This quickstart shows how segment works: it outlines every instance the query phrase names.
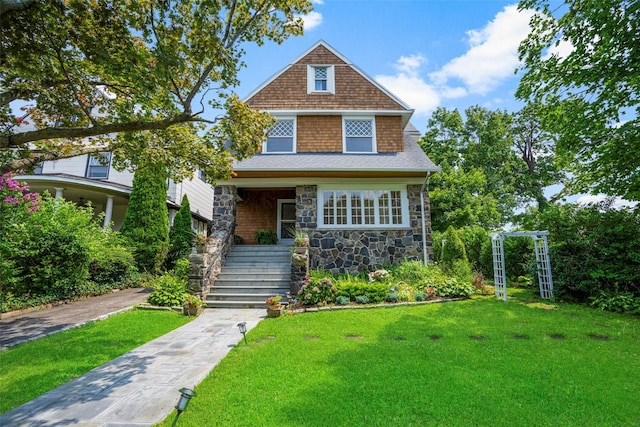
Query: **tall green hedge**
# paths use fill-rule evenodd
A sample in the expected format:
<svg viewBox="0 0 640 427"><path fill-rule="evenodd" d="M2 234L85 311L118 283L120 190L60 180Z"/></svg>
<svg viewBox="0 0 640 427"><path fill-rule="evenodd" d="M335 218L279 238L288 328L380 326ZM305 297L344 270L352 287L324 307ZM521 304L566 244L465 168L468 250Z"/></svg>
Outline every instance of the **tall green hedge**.
<svg viewBox="0 0 640 427"><path fill-rule="evenodd" d="M133 251L139 271L158 272L164 263L168 251L169 239L168 211L166 202L167 196L167 175L165 166L161 164L147 164L139 167L135 173L129 203L120 232L126 237Z"/></svg>
<svg viewBox="0 0 640 427"><path fill-rule="evenodd" d="M189 201L186 193L182 199L181 206L174 218L173 224L169 232L169 240L170 244L167 259L167 268L172 270L177 260L187 257L191 252L192 244L194 233L191 224L191 213Z"/></svg>

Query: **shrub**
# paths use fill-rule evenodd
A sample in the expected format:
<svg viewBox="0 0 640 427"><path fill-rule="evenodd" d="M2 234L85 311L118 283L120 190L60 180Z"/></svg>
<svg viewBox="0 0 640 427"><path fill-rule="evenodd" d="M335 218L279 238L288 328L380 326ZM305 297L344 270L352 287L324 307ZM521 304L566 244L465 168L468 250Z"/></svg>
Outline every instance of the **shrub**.
<svg viewBox="0 0 640 427"><path fill-rule="evenodd" d="M188 259L183 258L177 261L173 270L173 274L177 277L182 280L186 283L189 279L190 263Z"/></svg>
<svg viewBox="0 0 640 427"><path fill-rule="evenodd" d="M189 201L186 193L182 199L181 205L173 220L173 224L169 232L169 248L167 256L166 265L168 269L172 269L178 260L188 257L191 251L194 234L191 223L192 218Z"/></svg>
<svg viewBox="0 0 640 427"><path fill-rule="evenodd" d="M390 293L385 296L384 301L390 303L396 303L400 301L400 297L398 294L394 293Z"/></svg>
<svg viewBox="0 0 640 427"><path fill-rule="evenodd" d="M368 304L370 301L369 297L366 295L359 295L355 297L355 300L357 304Z"/></svg>
<svg viewBox="0 0 640 427"><path fill-rule="evenodd" d="M423 292L417 292L419 293L415 293L414 296L415 301L420 302L427 300L427 294Z"/></svg>
<svg viewBox="0 0 640 427"><path fill-rule="evenodd" d="M419 261L405 261L399 264L398 264L392 268L392 274L395 280L405 282L411 284L416 284L422 282L429 274L429 269L432 264L425 266Z"/></svg>
<svg viewBox="0 0 640 427"><path fill-rule="evenodd" d="M410 286L403 282L399 282L391 291L397 295L400 301L405 301L405 302L413 300L414 289L410 287Z"/></svg>
<svg viewBox="0 0 640 427"><path fill-rule="evenodd" d="M348 297L344 296L337 296L335 299L335 303L338 305L347 305L350 303L350 299Z"/></svg>
<svg viewBox="0 0 640 427"><path fill-rule="evenodd" d="M276 232L272 230L259 230L254 233L254 238L257 243L261 245L272 245L277 244L278 238Z"/></svg>
<svg viewBox="0 0 640 427"><path fill-rule="evenodd" d="M447 272L456 276L462 279L469 279L471 275L471 271L469 265L464 245L457 231L451 226L449 226L443 236L444 244L442 247L442 266Z"/></svg>
<svg viewBox="0 0 640 427"><path fill-rule="evenodd" d="M187 283L172 274L164 274L153 279L149 284L153 290L148 298L148 302L153 305L160 306L165 306L169 307L174 306L181 306L184 302L187 295Z"/></svg>
<svg viewBox="0 0 640 427"><path fill-rule="evenodd" d="M167 177L164 165L160 164L148 164L138 168L135 173L133 181L133 186L125 216L120 232L128 239L129 244L132 248L139 270L155 273L159 271L165 260L168 248L168 211L166 203L167 191Z"/></svg>
<svg viewBox="0 0 640 427"><path fill-rule="evenodd" d="M555 291L557 296L568 298L581 302L587 302L591 296L599 296L601 291L605 291L609 294L631 292L636 296L640 295L640 235L640 209L623 208L617 209L612 206L612 199L596 204L585 206L567 205L551 206L525 226L532 229L549 230L550 257Z"/></svg>
<svg viewBox="0 0 640 427"><path fill-rule="evenodd" d="M377 303L382 302L389 289L388 285L383 283L378 282L368 283L364 280L358 281L353 280L349 281L342 281L338 280L336 283L337 291L336 295L345 296L353 300L359 295L366 295L372 303Z"/></svg>
<svg viewBox="0 0 640 427"><path fill-rule="evenodd" d="M325 304L332 301L337 290L337 289L330 279L326 278L318 279L307 276L301 288L298 293L298 299L303 305L308 306L320 304Z"/></svg>
<svg viewBox="0 0 640 427"><path fill-rule="evenodd" d="M633 293L629 292L603 291L599 291L597 294L589 298L589 304L593 307L607 311L626 313L640 314L640 297L636 297Z"/></svg>
<svg viewBox="0 0 640 427"><path fill-rule="evenodd" d="M472 284L459 282L456 278L449 278L442 283L435 287L435 294L438 296L448 298L468 298L472 296L476 292L476 288Z"/></svg>
<svg viewBox="0 0 640 427"><path fill-rule="evenodd" d="M468 261L472 271L479 272L486 276L493 276L493 267L492 256L491 239L487 230L479 226L467 226L461 228L458 232L464 245Z"/></svg>
<svg viewBox="0 0 640 427"><path fill-rule="evenodd" d="M113 233L107 230L103 230L103 236L93 240L89 266L89 280L101 287L110 288L117 287L128 280L136 270L135 260L131 252L121 244L120 239L117 233Z"/></svg>

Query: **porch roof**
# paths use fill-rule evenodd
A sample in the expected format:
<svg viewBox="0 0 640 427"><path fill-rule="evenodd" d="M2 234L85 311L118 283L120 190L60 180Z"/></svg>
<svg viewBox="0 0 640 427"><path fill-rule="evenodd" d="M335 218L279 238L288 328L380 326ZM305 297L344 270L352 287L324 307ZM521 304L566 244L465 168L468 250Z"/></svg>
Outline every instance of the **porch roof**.
<svg viewBox="0 0 640 427"><path fill-rule="evenodd" d="M394 172L406 173L411 172L425 173L441 171L439 167L432 162L417 143L420 134L413 125L409 124L404 129L404 152L398 152L365 154L325 153L259 154L239 162L234 162L233 168L236 173L266 171L274 172L279 171L293 172L298 171L349 172L381 172L385 173Z"/></svg>

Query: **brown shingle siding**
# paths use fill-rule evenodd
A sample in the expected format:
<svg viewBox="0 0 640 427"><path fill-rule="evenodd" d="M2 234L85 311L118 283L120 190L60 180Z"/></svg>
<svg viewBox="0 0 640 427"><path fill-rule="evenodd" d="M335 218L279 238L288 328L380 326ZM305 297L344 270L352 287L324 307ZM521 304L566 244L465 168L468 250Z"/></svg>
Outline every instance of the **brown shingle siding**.
<svg viewBox="0 0 640 427"><path fill-rule="evenodd" d="M267 85L247 100L247 104L252 108L263 110L390 110L406 111L405 108L349 65L345 63L321 45L297 63L288 68ZM307 64L334 65L335 85L335 94L319 93L307 94Z"/></svg>
<svg viewBox="0 0 640 427"><path fill-rule="evenodd" d="M342 120L341 116L298 116L297 121L297 131L296 152L342 152Z"/></svg>
<svg viewBox="0 0 640 427"><path fill-rule="evenodd" d="M376 143L378 152L400 152L404 150L402 123L400 116L376 116Z"/></svg>

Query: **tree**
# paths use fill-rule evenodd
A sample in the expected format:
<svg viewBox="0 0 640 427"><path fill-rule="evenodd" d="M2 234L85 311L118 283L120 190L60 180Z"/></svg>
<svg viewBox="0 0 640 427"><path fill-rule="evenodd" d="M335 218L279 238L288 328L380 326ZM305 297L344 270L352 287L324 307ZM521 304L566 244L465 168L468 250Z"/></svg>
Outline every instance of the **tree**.
<svg viewBox="0 0 640 427"><path fill-rule="evenodd" d="M513 149L510 128L512 116L505 112L488 110L478 106L466 109L464 120L457 110L437 109L429 120L427 130L420 143L423 149L434 161L442 167L442 172L434 176L431 197L433 229L444 231L449 224L459 228L466 225L479 225L490 228L498 227L509 219L517 205L517 196L514 190L516 171L521 165Z"/></svg>
<svg viewBox="0 0 640 427"><path fill-rule="evenodd" d="M194 235L191 223L192 217L188 197L184 193L180 208L174 217L173 224L169 232L169 240L170 244L167 259L167 267L171 270L177 260L188 256L191 252L192 243Z"/></svg>
<svg viewBox="0 0 640 427"><path fill-rule="evenodd" d="M519 55L524 64L524 73L517 92L520 99L533 101L545 106L545 128L558 133L557 153L571 161L575 191L595 191L623 197L630 200L640 200L640 128L640 3L634 0L570 0L558 7L554 4L553 9L548 0L522 0L519 5L520 9L533 8L538 12L531 20L532 31L519 47Z"/></svg>
<svg viewBox="0 0 640 427"><path fill-rule="evenodd" d="M244 44L270 41L280 43L292 35L301 35L303 30L302 15L312 10L309 0L267 0L260 2L249 0L181 0L153 1L123 0L108 2L45 0L26 0L17 5L7 0L0 1L0 172L28 168L41 161L62 158L99 151L114 151L114 166L122 168L146 162L165 161L171 176L178 180L191 175L196 168L203 170L211 181L229 175L232 158L242 159L256 152L273 120L271 115L250 110L230 89L238 84L237 75L243 64ZM24 130L22 118L15 118L12 109L21 100L29 122L36 129Z"/></svg>
<svg viewBox="0 0 640 427"><path fill-rule="evenodd" d="M167 177L164 165L160 163L143 165L138 168L134 175L132 191L130 195L128 207L120 231L127 240L132 248L139 270L157 273L164 262L167 253L169 228L168 223L168 211L166 203L167 185Z"/></svg>
<svg viewBox="0 0 640 427"><path fill-rule="evenodd" d="M524 163L526 167L520 169L522 175L516 179L516 188L520 194L520 199L525 201L534 200L539 211L544 211L549 205L562 197L568 189L564 188L558 193L548 200L544 193L545 187L555 184L566 184L566 175L559 159L555 154L555 148L557 135L547 131L542 126L540 114L543 109L539 104L529 104L515 114L512 126L513 148Z"/></svg>

